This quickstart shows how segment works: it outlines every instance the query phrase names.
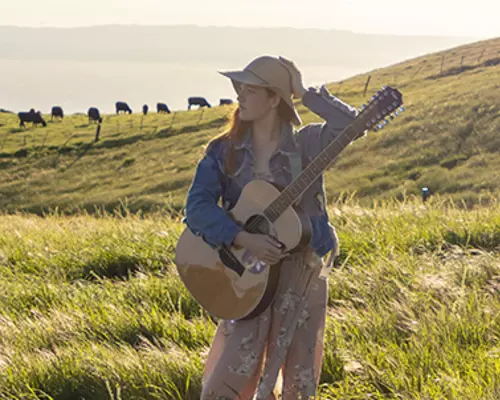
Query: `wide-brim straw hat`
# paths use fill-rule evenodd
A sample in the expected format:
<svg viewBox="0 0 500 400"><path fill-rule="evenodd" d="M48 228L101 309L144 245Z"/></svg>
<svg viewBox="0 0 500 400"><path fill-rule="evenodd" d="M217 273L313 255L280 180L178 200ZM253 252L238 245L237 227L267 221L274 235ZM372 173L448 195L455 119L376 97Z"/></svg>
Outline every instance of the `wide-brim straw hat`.
<svg viewBox="0 0 500 400"><path fill-rule="evenodd" d="M277 93L280 97L293 112L293 117L291 122L295 125L300 125L302 121L293 103L292 98L293 93L291 76L289 71L285 64L276 57L270 56L260 56L249 63L243 70L233 71L217 71L221 74L231 79L233 85L237 94L239 93L240 85L243 83L270 88Z"/></svg>

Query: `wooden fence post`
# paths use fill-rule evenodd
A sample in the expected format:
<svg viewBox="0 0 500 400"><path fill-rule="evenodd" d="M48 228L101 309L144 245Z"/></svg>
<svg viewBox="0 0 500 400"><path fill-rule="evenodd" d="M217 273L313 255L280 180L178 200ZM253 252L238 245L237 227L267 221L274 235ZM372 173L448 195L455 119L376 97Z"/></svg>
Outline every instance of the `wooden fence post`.
<svg viewBox="0 0 500 400"><path fill-rule="evenodd" d="M95 142L98 142L99 140L100 133L101 129L101 125L99 122L96 129L95 140Z"/></svg>
<svg viewBox="0 0 500 400"><path fill-rule="evenodd" d="M171 123L168 129L170 132L170 130L173 126L173 125L177 112L175 111L173 116L171 120Z"/></svg>
<svg viewBox="0 0 500 400"><path fill-rule="evenodd" d="M42 147L44 147L45 143L48 133L48 130L45 135L42 143Z"/></svg>
<svg viewBox="0 0 500 400"><path fill-rule="evenodd" d="M371 79L371 75L369 75L365 84L363 95L364 96L366 96L367 91L369 83Z"/></svg>
<svg viewBox="0 0 500 400"><path fill-rule="evenodd" d="M204 113L204 111L205 107L202 107L201 109L201 113L199 119L197 123L198 126L201 121Z"/></svg>
<svg viewBox="0 0 500 400"><path fill-rule="evenodd" d="M481 60L486 49L484 47L478 59L477 63L479 63Z"/></svg>

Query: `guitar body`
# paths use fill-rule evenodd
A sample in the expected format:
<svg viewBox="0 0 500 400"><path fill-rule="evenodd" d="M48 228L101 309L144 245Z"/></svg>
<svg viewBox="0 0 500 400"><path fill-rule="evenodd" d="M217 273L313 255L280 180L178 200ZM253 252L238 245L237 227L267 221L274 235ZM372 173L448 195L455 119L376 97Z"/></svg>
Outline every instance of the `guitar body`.
<svg viewBox="0 0 500 400"><path fill-rule="evenodd" d="M212 315L219 318L233 320L254 318L268 307L274 297L279 282L280 272L280 264L270 266L257 260L244 248L234 246L223 250L216 250L211 247L199 236L192 233L187 227L180 236L176 249L175 263L181 279L194 298ZM228 213L249 232L270 234L285 245L285 251L300 250L308 245L311 235L310 219L296 206L289 207L272 224L262 213L281 193L279 189L269 182L261 180L255 180L248 183L243 189L236 205Z"/></svg>

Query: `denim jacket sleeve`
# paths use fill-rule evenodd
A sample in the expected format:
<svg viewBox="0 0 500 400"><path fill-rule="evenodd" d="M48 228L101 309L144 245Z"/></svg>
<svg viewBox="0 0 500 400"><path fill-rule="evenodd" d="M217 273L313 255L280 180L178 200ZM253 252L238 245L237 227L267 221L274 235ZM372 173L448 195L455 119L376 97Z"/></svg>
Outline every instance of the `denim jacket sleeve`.
<svg viewBox="0 0 500 400"><path fill-rule="evenodd" d="M209 147L204 156L198 164L192 183L188 191L186 206L186 216L183 220L194 234L202 236L206 243L213 247L217 247L224 243L230 245L236 236L243 228L238 225L217 203L222 193L222 172L215 157L213 150Z"/></svg>
<svg viewBox="0 0 500 400"><path fill-rule="evenodd" d="M329 93L324 85L318 90L315 88L311 87L306 91L302 98L302 103L314 113L326 121L321 124L309 124L301 128L297 133L298 139L306 147L305 152L312 158L318 154L354 120L358 113L355 108L337 98Z"/></svg>

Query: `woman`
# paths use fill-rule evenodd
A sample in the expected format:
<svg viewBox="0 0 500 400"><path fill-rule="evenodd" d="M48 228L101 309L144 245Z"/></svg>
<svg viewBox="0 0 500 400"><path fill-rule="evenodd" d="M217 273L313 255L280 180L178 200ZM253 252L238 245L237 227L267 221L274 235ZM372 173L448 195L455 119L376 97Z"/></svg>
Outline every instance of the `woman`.
<svg viewBox="0 0 500 400"><path fill-rule="evenodd" d="M282 398L288 400L315 396L321 372L327 293L327 280L320 277L324 257L331 251L329 265L339 250L335 231L328 221L322 176L301 196L299 204L312 223L312 238L307 250L290 254L282 252L278 243L268 235L247 233L227 215L226 211L236 204L242 188L252 179L265 179L286 187L297 171L297 154L301 164L309 162L356 117L356 110L332 96L323 86L320 91L304 88L301 73L292 62L281 57L262 56L255 59L241 71L220 72L230 78L237 93L238 106L227 131L210 142L203 158L199 163L187 198L185 222L191 230L215 248L222 244L244 246L257 258L269 264L275 264L281 260L281 275L278 289L272 304L260 315L250 320L220 321L205 366L201 399L252 399L274 399L276 383L281 371L283 380ZM301 121L291 97L302 99L303 104L327 122L320 124L308 124L295 133L291 125L300 125ZM217 204L222 197L222 208Z"/></svg>

